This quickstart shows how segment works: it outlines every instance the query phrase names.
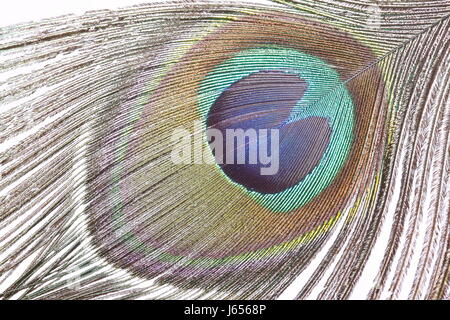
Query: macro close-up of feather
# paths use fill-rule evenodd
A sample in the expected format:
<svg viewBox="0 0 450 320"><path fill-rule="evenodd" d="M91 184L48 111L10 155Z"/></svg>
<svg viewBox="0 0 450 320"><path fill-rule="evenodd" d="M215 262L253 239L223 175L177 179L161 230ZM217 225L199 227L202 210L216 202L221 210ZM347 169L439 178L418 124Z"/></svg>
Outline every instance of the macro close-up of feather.
<svg viewBox="0 0 450 320"><path fill-rule="evenodd" d="M449 48L450 4L448 0L413 1L354 0L150 1L113 1L71 10L8 20L8 3L0 3L4 18L0 25L0 300L135 300L450 300L450 234L449 230L450 194L450 52Z"/></svg>

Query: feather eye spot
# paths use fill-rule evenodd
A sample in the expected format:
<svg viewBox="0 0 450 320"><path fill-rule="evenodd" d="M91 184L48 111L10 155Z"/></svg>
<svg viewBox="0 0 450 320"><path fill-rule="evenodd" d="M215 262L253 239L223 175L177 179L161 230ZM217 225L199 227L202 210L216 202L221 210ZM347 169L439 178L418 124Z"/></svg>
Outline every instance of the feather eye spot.
<svg viewBox="0 0 450 320"><path fill-rule="evenodd" d="M281 192L297 184L317 166L330 140L331 129L326 118L320 117L314 117L293 121L288 121L294 108L300 100L307 89L307 83L297 75L277 70L268 70L254 73L240 79L224 90L213 104L208 114L206 127L219 130L224 140L220 143L221 153L216 151L215 156L220 153L220 167L229 178L250 190L266 194L272 194ZM231 163L222 160L228 156L227 147L230 142L226 140L228 130L242 130L246 139L231 141L233 147ZM269 174L261 174L261 167L272 167L276 161L276 169ZM243 163L238 163L238 152L243 151ZM270 134L268 130L278 130L276 139ZM261 158L270 156L270 163L262 163ZM264 135L258 135L258 130L267 130ZM267 154L260 154L263 148ZM214 139L213 144L218 144Z"/></svg>

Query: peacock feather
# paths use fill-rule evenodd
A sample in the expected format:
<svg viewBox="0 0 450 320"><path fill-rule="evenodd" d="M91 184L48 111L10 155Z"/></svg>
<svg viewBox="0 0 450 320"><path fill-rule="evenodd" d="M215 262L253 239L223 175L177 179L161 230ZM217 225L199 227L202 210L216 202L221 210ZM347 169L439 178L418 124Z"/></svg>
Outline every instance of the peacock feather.
<svg viewBox="0 0 450 320"><path fill-rule="evenodd" d="M449 182L450 60L449 41L450 7L448 1L394 1L280 0L241 3L208 1L151 3L117 10L102 10L3 27L0 32L0 297L7 299L139 299L448 299L450 292L449 269ZM248 155L243 158L219 158L230 150L216 138L233 130L265 132L265 144L254 135L234 146ZM249 163L252 147L267 151L267 159Z"/></svg>

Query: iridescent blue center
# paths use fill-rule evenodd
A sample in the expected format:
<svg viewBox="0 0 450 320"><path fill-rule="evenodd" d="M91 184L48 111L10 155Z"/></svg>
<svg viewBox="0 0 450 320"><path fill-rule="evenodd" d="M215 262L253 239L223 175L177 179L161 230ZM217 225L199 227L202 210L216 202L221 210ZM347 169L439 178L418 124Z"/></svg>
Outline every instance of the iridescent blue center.
<svg viewBox="0 0 450 320"><path fill-rule="evenodd" d="M268 129L267 142L269 151L273 141L269 129L279 129L279 169L274 175L261 175L261 168L270 166L272 164L263 164L258 157L257 163L251 164L249 157L251 145L257 143L259 149L261 142L258 135L256 140L248 139L245 144L246 161L242 164L237 164L237 148L233 163L227 163L219 164L223 171L229 178L250 190L265 194L271 194L283 191L299 183L318 165L329 143L332 130L326 117L312 116L294 121L289 120L294 107L303 96L307 89L307 83L297 75L277 70L263 70L244 77L230 85L215 101L209 110L207 118L207 127L218 129L222 132L223 138L227 136L226 129L253 129L258 132L262 129ZM227 155L225 140L223 146L223 154ZM235 147L239 147L236 140Z"/></svg>

